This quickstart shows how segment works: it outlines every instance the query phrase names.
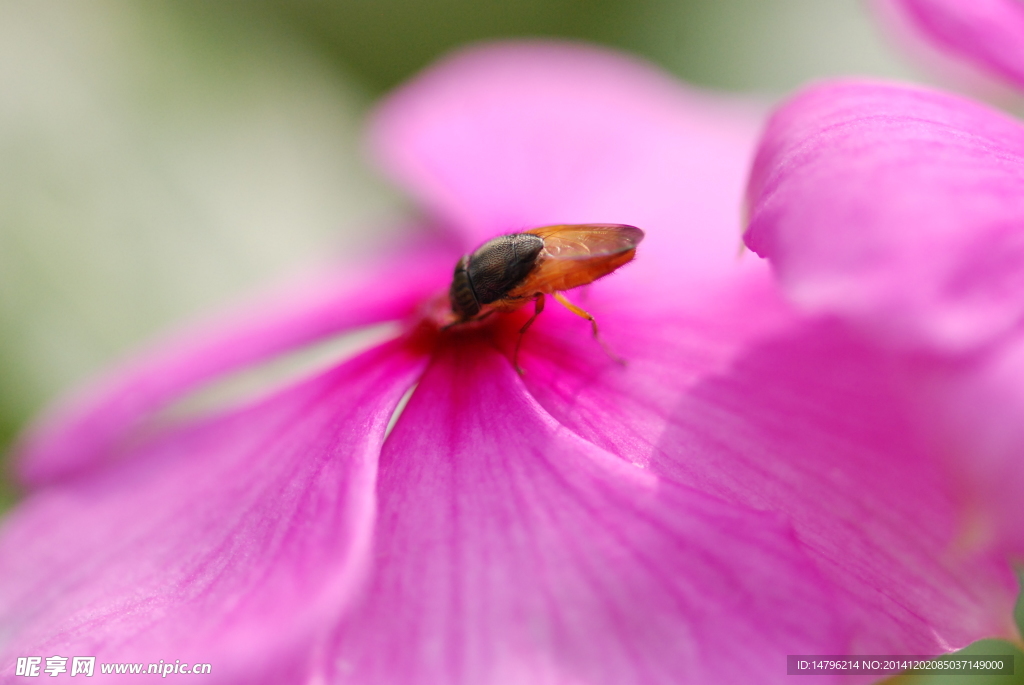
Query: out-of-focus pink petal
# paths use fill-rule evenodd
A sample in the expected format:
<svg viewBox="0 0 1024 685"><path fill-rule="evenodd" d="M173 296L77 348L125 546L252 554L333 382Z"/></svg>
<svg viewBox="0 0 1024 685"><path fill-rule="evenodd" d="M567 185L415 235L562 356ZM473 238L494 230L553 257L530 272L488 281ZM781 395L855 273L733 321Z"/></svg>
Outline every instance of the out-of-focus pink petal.
<svg viewBox="0 0 1024 685"><path fill-rule="evenodd" d="M19 446L18 472L22 480L29 485L41 485L119 458L132 428L144 417L215 378L357 326L409 317L423 301L424 294L446 287L454 257L452 251L428 248L368 266L354 266L318 277L265 300L250 309L208 323L167 342L104 377L47 413L30 431Z"/></svg>
<svg viewBox="0 0 1024 685"><path fill-rule="evenodd" d="M841 618L815 569L806 562L789 529L772 514L725 504L688 488L676 486L619 459L564 428L531 399L507 359L488 346L484 333L462 335L441 347L386 444L381 458L375 563L363 601L344 624L330 653L331 683L471 685L585 683L715 683L786 683L785 654L844 652L847 644Z"/></svg>
<svg viewBox="0 0 1024 685"><path fill-rule="evenodd" d="M929 452L916 432L910 404L901 403L902 379L891 358L831 324L803 321L782 302L767 274L701 290L699 297L685 298L671 308L644 301L600 302L602 330L610 346L629 361L625 369L610 361L590 339L585 322L556 310L546 311L528 335L520 359L530 393L560 423L583 438L651 472L739 505L775 512L790 522L807 554L836 589L835 609L854 623L850 653L928 654L953 650L982 637L1014 635L1010 617L1017 587L1009 567L996 556L969 556L957 550L959 509L934 453Z"/></svg>
<svg viewBox="0 0 1024 685"><path fill-rule="evenodd" d="M317 631L333 624L363 577L372 544L377 464L387 422L404 391L412 385L425 364L423 352L403 342L385 345L258 404L184 430L140 450L132 459L38 491L11 513L0 534L0 621L4 635L3 664L29 654L96 655L101 662L154 662L160 659L210 662L220 680L252 683L265 665L307 653Z"/></svg>
<svg viewBox="0 0 1024 685"><path fill-rule="evenodd" d="M762 115L757 107L681 87L679 82L633 58L592 47L536 41L493 45L466 50L434 67L389 98L378 112L373 138L380 158L394 178L412 191L422 205L463 234L467 248L497 234L557 223L615 222L636 225L648 232L641 257L647 277L662 283L731 266L738 252L742 189Z"/></svg>
<svg viewBox="0 0 1024 685"><path fill-rule="evenodd" d="M922 406L922 420L934 439L936 448L947 457L951 471L956 477L957 494L968 512L963 532L965 547L998 546L1017 558L1024 557L1024 418L1024 336L1018 335L996 348L966 359L922 361L910 386Z"/></svg>
<svg viewBox="0 0 1024 685"><path fill-rule="evenodd" d="M887 343L949 351L964 351L1001 335L1021 321L1024 310L1024 126L1005 115L965 99L933 91L891 84L835 81L811 88L785 104L771 119L753 169L748 192L751 220L745 240L754 251L771 260L787 293L804 308L847 316Z"/></svg>
<svg viewBox="0 0 1024 685"><path fill-rule="evenodd" d="M896 12L901 25L909 27L945 52L995 74L1024 89L1024 4L1017 0L877 0L886 12Z"/></svg>

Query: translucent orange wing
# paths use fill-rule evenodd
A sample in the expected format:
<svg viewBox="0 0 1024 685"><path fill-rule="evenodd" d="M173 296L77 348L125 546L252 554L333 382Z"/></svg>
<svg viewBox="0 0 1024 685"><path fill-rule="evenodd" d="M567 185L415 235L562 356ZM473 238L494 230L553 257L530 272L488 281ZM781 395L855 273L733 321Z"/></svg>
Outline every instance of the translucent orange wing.
<svg viewBox="0 0 1024 685"><path fill-rule="evenodd" d="M537 265L524 282L509 294L510 298L529 297L536 293L552 293L585 285L606 275L633 259L636 248L645 235L641 230L632 226L616 224L581 224L542 227L526 232L541 237L544 241L544 248L539 257Z"/></svg>
<svg viewBox="0 0 1024 685"><path fill-rule="evenodd" d="M580 224L541 227L526 232L541 237L545 244L543 254L544 260L564 260L583 261L611 256L634 250L644 237L643 231L636 227L618 224Z"/></svg>

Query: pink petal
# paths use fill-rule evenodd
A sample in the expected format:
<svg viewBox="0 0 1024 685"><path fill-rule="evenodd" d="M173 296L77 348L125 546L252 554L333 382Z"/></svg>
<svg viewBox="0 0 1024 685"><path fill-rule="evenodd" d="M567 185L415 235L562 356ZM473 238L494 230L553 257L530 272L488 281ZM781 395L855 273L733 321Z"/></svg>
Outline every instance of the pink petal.
<svg viewBox="0 0 1024 685"><path fill-rule="evenodd" d="M908 26L934 45L949 54L995 74L1019 87L1024 87L1024 5L1018 0L884 0L886 11L895 11L901 25Z"/></svg>
<svg viewBox="0 0 1024 685"><path fill-rule="evenodd" d="M190 428L139 450L130 460L39 491L10 513L0 536L0 625L4 625L4 665L29 654L96 655L99 661L155 662L159 659L210 662L221 681L253 682L263 667L310 652L316 633L333 624L363 577L372 540L377 460L388 420L402 394L425 366L422 351L391 343L251 407Z"/></svg>
<svg viewBox="0 0 1024 685"><path fill-rule="evenodd" d="M816 571L806 563L788 528L771 514L721 502L638 469L565 429L531 399L507 359L488 347L486 332L459 334L441 348L390 437L382 454L379 486L380 510L374 567L363 601L342 626L328 663L327 681L358 684L667 683L789 683L784 666L786 653L844 651L846 643L842 622Z"/></svg>
<svg viewBox="0 0 1024 685"><path fill-rule="evenodd" d="M780 300L767 274L699 289L700 297L682 298L674 307L642 300L601 301L599 319L609 345L629 361L625 369L609 361L590 337L586 323L560 310L545 311L523 345L521 360L529 393L566 429L648 472L744 507L774 512L792 525L802 548L837 593L833 609L851 621L853 629L847 653L928 654L953 650L982 637L1014 635L1011 616L1017 586L1008 566L994 555L970 555L958 550L958 509L952 486L943 478L938 457L917 435L911 405L900 402L904 383L891 357L861 343L837 325L798 319Z"/></svg>
<svg viewBox="0 0 1024 685"><path fill-rule="evenodd" d="M934 437L936 449L947 458L949 468L955 475L956 492L966 513L963 529L964 545L975 549L994 545L1018 559L1024 556L1024 431L1024 335L1019 334L996 349L962 360L931 360L921 363L913 379L916 398L922 405L922 421Z"/></svg>
<svg viewBox="0 0 1024 685"><path fill-rule="evenodd" d="M426 293L446 287L454 257L450 251L427 247L386 262L327 274L265 300L245 311L218 319L161 344L158 348L143 354L55 407L33 427L20 446L19 473L24 482L34 485L50 482L120 457L132 428L148 415L215 378L346 330L374 323L405 318L414 312Z"/></svg>
<svg viewBox="0 0 1024 685"><path fill-rule="evenodd" d="M463 51L431 69L387 100L378 113L373 140L386 169L427 208L464 235L467 249L493 235L556 223L616 222L636 225L648 232L640 257L645 268L630 273L663 283L732 266L737 253L742 188L761 118L755 107L682 87L678 81L633 58L592 47L536 41L483 46Z"/></svg>
<svg viewBox="0 0 1024 685"><path fill-rule="evenodd" d="M846 316L886 343L951 351L966 350L1000 336L1018 323L1024 313L1024 126L1005 115L967 100L933 91L890 84L858 82L833 82L811 88L784 105L771 119L756 160L747 193L752 217L745 239L752 250L770 259L789 297L806 309Z"/></svg>

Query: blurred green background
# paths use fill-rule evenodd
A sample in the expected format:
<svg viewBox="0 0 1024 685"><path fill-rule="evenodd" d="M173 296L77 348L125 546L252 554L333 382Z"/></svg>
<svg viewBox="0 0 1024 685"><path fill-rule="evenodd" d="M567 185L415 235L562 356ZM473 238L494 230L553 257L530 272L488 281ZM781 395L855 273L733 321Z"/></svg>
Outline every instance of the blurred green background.
<svg viewBox="0 0 1024 685"><path fill-rule="evenodd" d="M496 37L549 36L596 42L638 53L694 85L759 94L770 102L811 78L856 74L925 80L887 41L860 2L845 0L367 0L80 1L0 0L0 450L4 451L27 420L56 395L171 326L212 311L304 270L332 253L356 254L396 235L410 207L377 176L361 154L361 122L373 100L455 46ZM1 480L0 507L15 496L9 480ZM977 683L1024 682L1024 678L981 677Z"/></svg>

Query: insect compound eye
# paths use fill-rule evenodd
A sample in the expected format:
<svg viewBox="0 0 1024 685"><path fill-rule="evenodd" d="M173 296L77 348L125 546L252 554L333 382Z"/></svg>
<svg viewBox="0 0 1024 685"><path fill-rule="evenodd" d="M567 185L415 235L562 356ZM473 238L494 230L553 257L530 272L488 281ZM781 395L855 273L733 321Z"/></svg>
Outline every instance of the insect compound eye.
<svg viewBox="0 0 1024 685"><path fill-rule="evenodd" d="M476 315L480 311L481 307L471 285L467 271L468 256L463 256L456 265L451 286L449 292L449 298L452 310L460 319L467 319Z"/></svg>
<svg viewBox="0 0 1024 685"><path fill-rule="evenodd" d="M544 247L544 239L532 234L521 233L496 237L484 244L470 256L467 271L470 282L479 304L488 304L502 298L524 280L536 265L538 256Z"/></svg>

